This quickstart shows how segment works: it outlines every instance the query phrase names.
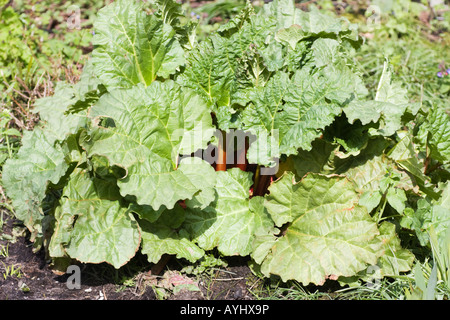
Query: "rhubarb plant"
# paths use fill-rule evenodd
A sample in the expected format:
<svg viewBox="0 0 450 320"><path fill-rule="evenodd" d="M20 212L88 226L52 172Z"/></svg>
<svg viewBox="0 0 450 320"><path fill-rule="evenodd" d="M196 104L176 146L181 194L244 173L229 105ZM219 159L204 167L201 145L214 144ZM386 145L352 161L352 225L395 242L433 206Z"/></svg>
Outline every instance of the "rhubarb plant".
<svg viewBox="0 0 450 320"><path fill-rule="evenodd" d="M167 254L194 263L215 248L224 256L249 256L258 270L265 276L278 275L284 280L294 279L303 283L323 284L326 279L363 279L367 268L376 264L384 276L398 275L411 267L415 255L400 240L399 231L413 232L425 246L429 243L422 229L428 224L439 224L438 235L444 234L450 220L447 185L450 135L447 112L437 106L429 108L411 103L386 62L376 93L368 92L361 74L352 62L352 55L364 44L355 26L345 19L326 15L312 6L309 11L299 10L291 0L277 0L265 5L256 13L251 4L203 42L195 41L195 23L180 24L181 6L173 1L156 1L151 11L144 9L144 3L128 0L118 0L101 10L95 23L94 50L78 84L58 83L54 95L37 100L35 110L42 120L34 130L24 133L23 144L16 157L7 161L3 168L3 183L15 209L15 214L29 229L36 248L46 250L55 268L63 269L74 260L84 263L108 263L120 269L140 250L154 264ZM438 170L440 178L429 174Z"/></svg>

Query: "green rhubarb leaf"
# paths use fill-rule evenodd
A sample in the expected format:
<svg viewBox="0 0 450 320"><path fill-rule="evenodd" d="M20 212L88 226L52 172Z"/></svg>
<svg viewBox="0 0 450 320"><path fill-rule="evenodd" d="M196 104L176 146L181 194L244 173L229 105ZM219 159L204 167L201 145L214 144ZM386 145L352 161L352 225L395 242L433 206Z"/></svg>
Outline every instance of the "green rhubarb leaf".
<svg viewBox="0 0 450 320"><path fill-rule="evenodd" d="M118 181L121 194L135 196L138 204L151 206L156 211L163 205L171 209L178 200L190 199L202 189L196 178L194 169L186 169L187 165L194 167L200 172L210 166L207 162L191 163L185 159L179 162L179 155L192 153L206 147L213 134L214 129L208 107L198 95L187 89L183 89L171 81L160 82L156 81L149 86L138 85L128 90L116 90L103 96L92 109L90 114L96 120L109 119L110 125L95 125L84 144L89 155L100 155L107 158L111 166L118 166L126 170L126 175Z"/></svg>
<svg viewBox="0 0 450 320"><path fill-rule="evenodd" d="M287 42L293 51L294 50L295 50L298 42L307 37L301 26L297 24L294 24L287 28L284 28L278 31L275 36L275 39L280 42Z"/></svg>
<svg viewBox="0 0 450 320"><path fill-rule="evenodd" d="M195 262L201 258L204 254L203 250L189 240L189 234L188 234L182 230L178 232L164 225L156 224L151 224L148 222L144 222L141 224L142 230L142 253L147 255L148 262L157 263L164 254L175 255L177 259L183 258L191 262Z"/></svg>
<svg viewBox="0 0 450 320"><path fill-rule="evenodd" d="M182 6L182 4L176 1L172 0L156 0L153 2L157 5L158 10L156 14L161 18L163 22L173 26L179 25L179 18L184 16Z"/></svg>
<svg viewBox="0 0 450 320"><path fill-rule="evenodd" d="M52 258L67 257L65 247L69 244L72 230L75 222L78 217L78 209L74 210L75 206L78 208L77 202L86 197L93 199L97 194L101 194L102 199L114 201L120 199L120 195L117 188L116 181L100 179L91 179L86 171L75 169L69 177L69 181L63 190L62 197L59 201L59 205L55 209L54 215L55 221L52 236L49 245L49 253ZM78 188L80 191L76 191ZM73 199L67 199L71 197Z"/></svg>
<svg viewBox="0 0 450 320"><path fill-rule="evenodd" d="M350 103L344 110L349 122L352 123L359 119L363 125L371 123L378 123L378 128L369 131L373 135L391 136L403 126L402 118L410 106L409 106L405 91L398 82L391 81L391 72L387 63L385 63L382 75L380 79L376 95L374 100L365 101L355 100Z"/></svg>
<svg viewBox="0 0 450 320"><path fill-rule="evenodd" d="M359 204L365 206L369 213L380 204L384 195L387 201L398 213L402 214L407 200L406 194L404 189L413 189L413 182L409 176L395 167L395 163L378 152L372 153L371 150L373 146L369 144L369 148L356 157L351 157L346 160L340 161L341 165L338 167L338 171L355 183L355 190L362 194ZM375 141L375 145L379 144L375 150L386 145L384 143Z"/></svg>
<svg viewBox="0 0 450 320"><path fill-rule="evenodd" d="M44 216L41 206L46 195L47 189L50 184L57 184L60 179L65 175L69 167L65 160L66 154L65 147L58 144L53 144L56 138L53 133L39 127L35 127L34 131L25 131L22 140L22 146L15 157L7 160L3 167L2 176L2 182L15 210L15 216L25 224L30 230L34 236L41 231L41 223Z"/></svg>
<svg viewBox="0 0 450 320"><path fill-rule="evenodd" d="M204 255L204 251L192 242L191 243L189 234L183 229L178 230L185 217L185 212L181 207L177 206L172 210L166 210L163 214L156 222L152 223L142 220L138 221L142 231L142 253L146 254L149 262L156 263L160 260L163 254L175 255L178 259L183 258L191 262L195 262Z"/></svg>
<svg viewBox="0 0 450 320"><path fill-rule="evenodd" d="M292 48L295 48L295 44L304 39L312 37L326 37L346 39L356 42L360 42L362 38L359 38L356 24L351 24L345 17L337 18L326 13L319 11L315 6L311 6L309 12L301 10L295 7L294 1L290 0L276 0L265 6L259 11L262 16L271 16L276 17L277 25L277 30L276 39L279 41L285 41L289 43Z"/></svg>
<svg viewBox="0 0 450 320"><path fill-rule="evenodd" d="M400 82L396 82L392 81L391 76L391 72L389 64L385 62L382 74L378 85L377 92L375 97L375 101L389 102L396 105L401 105L409 103L407 96L407 90L401 87Z"/></svg>
<svg viewBox="0 0 450 320"><path fill-rule="evenodd" d="M297 178L300 179L305 175L309 173L321 173L325 174L334 173L335 169L334 158L335 153L339 147L322 139L317 139L312 142L312 149L309 151L299 150L298 154L290 157L292 163L292 167L291 171L295 173Z"/></svg>
<svg viewBox="0 0 450 320"><path fill-rule="evenodd" d="M180 66L184 64L184 52L175 36L175 31L169 24L165 23L154 15L148 14L142 9L142 5L130 0L118 0L99 11L94 25L95 35L92 41L95 46L92 56L92 61L95 67L95 72L102 82L108 89L117 88L128 88L139 83L148 85L158 77L166 78L175 73Z"/></svg>
<svg viewBox="0 0 450 320"><path fill-rule="evenodd" d="M117 269L127 263L135 254L139 248L141 240L140 228L129 210L121 205L119 192L116 186L103 180L90 177L88 172L77 169L72 174L68 183L63 192L59 214L55 216L56 220L55 231L50 244L51 252L58 256L64 250L68 256L84 263L97 263L106 262L112 265Z"/></svg>
<svg viewBox="0 0 450 320"><path fill-rule="evenodd" d="M397 130L401 128L402 124L401 118L405 112L408 105L396 105L388 102L374 101L354 101L346 108L344 110L350 122L353 123L357 118L364 125L371 123L379 123L380 127L376 132L385 136L392 136Z"/></svg>
<svg viewBox="0 0 450 320"><path fill-rule="evenodd" d="M406 131L398 131L397 133L399 140L397 144L390 150L388 154L389 158L395 161L401 168L405 170L414 177L414 181L413 185L417 184L424 193L435 199L439 197L437 193L429 185L429 180L431 179L424 174L425 170L423 162L419 160L418 153L415 149L413 142L413 137Z"/></svg>
<svg viewBox="0 0 450 320"><path fill-rule="evenodd" d="M290 0L276 0L263 6L258 14L264 17L274 17L277 23L277 30L284 28L289 27L299 22L302 11L295 7L294 1Z"/></svg>
<svg viewBox="0 0 450 320"><path fill-rule="evenodd" d="M418 200L416 209L408 208L404 211L406 216L402 217L401 224L404 227L415 231L420 243L424 246L428 244L430 240L429 231L432 226L435 230L438 241L444 243L446 240L446 233L448 228L450 228L450 183L446 182L439 198L435 200L426 198Z"/></svg>
<svg viewBox="0 0 450 320"><path fill-rule="evenodd" d="M248 21L251 16L255 14L255 11L253 5L249 2L247 2L245 6L241 11L240 13L236 15L232 18L226 23L221 25L218 29L217 31L221 34L225 36L228 36L235 33L235 32L240 30L245 22Z"/></svg>
<svg viewBox="0 0 450 320"><path fill-rule="evenodd" d="M248 93L255 87L264 86L270 74L269 69L273 70L280 67L283 63L278 48L266 44L265 40L270 35L270 31L274 24L273 19L264 19L256 17L253 11L247 9L208 39L202 42L188 53L185 71L177 78L177 82L196 91L210 105L219 126L223 130L239 127L234 115L236 114L235 105L245 106L250 100Z"/></svg>
<svg viewBox="0 0 450 320"><path fill-rule="evenodd" d="M76 96L76 90L73 85L62 82L58 82L56 87L54 95L36 100L35 112L39 113L40 117L44 122L43 124L47 130L52 132L54 134L48 137L53 137L62 142L68 135L76 133L80 127L82 127L86 125L88 121L86 112L82 112L78 114L65 114L69 107L77 102L79 100Z"/></svg>
<svg viewBox="0 0 450 320"><path fill-rule="evenodd" d="M415 259L415 256L409 250L401 248L400 240L395 231L395 225L384 220L379 227L380 233L379 237L383 243L384 253L380 258L377 265L381 267L381 274L384 276L396 276L400 275L400 272L406 272L410 270Z"/></svg>
<svg viewBox="0 0 450 320"><path fill-rule="evenodd" d="M279 72L271 78L265 87L259 88L253 92L252 97L253 106L247 107L242 114L242 121L245 129L256 135L257 141L250 146L248 153L249 162L270 166L273 160L283 154L287 155L296 154L298 149L311 150L311 143L322 134L322 130L333 122L336 116L340 114L343 106L356 95L361 94L361 79L344 65L329 65L318 71L311 74L309 70L302 69L296 72L291 80L286 73Z"/></svg>
<svg viewBox="0 0 450 320"><path fill-rule="evenodd" d="M344 174L355 183L356 189L358 191L364 192L378 190L380 189L380 182L386 174L389 167L388 161L384 160L382 156L376 156L372 158L366 159L366 161L358 163L359 161L357 159L353 164ZM382 190L383 193L387 190ZM391 161L390 165L392 165ZM356 165L354 164L359 163Z"/></svg>
<svg viewBox="0 0 450 320"><path fill-rule="evenodd" d="M356 275L351 277L340 277L338 280L342 285L361 286L361 279L365 285L375 285L384 277L393 277L400 276L400 272L406 272L410 271L416 257L408 250L401 247L400 240L395 231L395 225L384 220L379 226L380 235L377 237L381 240L384 253L378 260L376 265L370 265L367 269L360 272Z"/></svg>
<svg viewBox="0 0 450 320"><path fill-rule="evenodd" d="M47 137L59 141L63 141L72 134L76 134L80 128L87 126L88 122L87 111L99 98L105 91L104 87L100 84L98 79L93 73L93 67L90 61L85 66L79 82L75 84L69 84L65 82L58 82L56 86L55 93L51 96L45 97L37 100L33 112L39 113L42 124L46 131L53 132Z"/></svg>
<svg viewBox="0 0 450 320"><path fill-rule="evenodd" d="M450 163L450 117L449 112L445 112L445 108L435 103L430 109L429 115L426 122L420 125L420 132L426 131L428 138L428 146L430 149L430 156L434 159L442 163Z"/></svg>
<svg viewBox="0 0 450 320"><path fill-rule="evenodd" d="M207 39L199 44L195 49L191 50L187 58L185 71L179 76L177 81L182 85L193 89L211 105L224 106L229 105L231 99L230 94L233 77L233 73L228 63L224 63L224 61L219 61L220 57L217 49L215 49L213 41Z"/></svg>
<svg viewBox="0 0 450 320"><path fill-rule="evenodd" d="M318 68L325 66L329 64L335 64L337 60L339 54L338 49L339 51L339 44L338 40L321 38L314 41L314 42L311 48L313 52L315 63Z"/></svg>
<svg viewBox="0 0 450 320"><path fill-rule="evenodd" d="M215 195L216 174L213 167L199 158L195 157L189 157L183 160L184 165L179 167L179 169L199 191L194 195L192 199L189 199L185 202L188 207L204 209L208 205L215 199L216 193Z"/></svg>
<svg viewBox="0 0 450 320"><path fill-rule="evenodd" d="M290 157L291 165L291 171L295 173L297 179L301 179L306 173L337 174L344 175L355 184L355 190L361 194L359 204L366 207L369 213L379 205L384 194L389 204L401 214L405 208L406 198L405 190L409 190L414 188L413 180L405 173L396 169L395 164L392 160L384 156L383 151L388 145L382 136L378 138L369 140L366 148L355 156L350 156L342 158L338 150L339 146L320 139L313 142L313 148L309 151L300 150L298 154ZM389 173L396 176L395 180L390 178Z"/></svg>
<svg viewBox="0 0 450 320"><path fill-rule="evenodd" d="M290 113L283 110L284 104L284 99L291 81L286 73L281 72L276 74L265 87L258 88L252 95L252 100L253 104L246 108L242 114L244 129L249 131L256 136L256 141L251 144L247 155L249 162L265 165L270 165L273 158L276 158L280 156L279 150L280 138L286 130L289 124L289 120ZM280 134L279 130L283 130Z"/></svg>
<svg viewBox="0 0 450 320"><path fill-rule="evenodd" d="M239 255L244 256L251 253L254 239L256 234L264 234L273 229L273 223L264 208L262 197L254 197L250 199L249 189L252 184L252 173L242 171L236 167L227 171L223 171L217 172L216 193L216 197L214 201L203 210L195 209L188 209L186 212L186 220L182 227L191 235L193 240L204 250L210 250L217 247L220 252L225 255Z"/></svg>
<svg viewBox="0 0 450 320"><path fill-rule="evenodd" d="M265 252L256 248L258 255L255 259L262 261L261 270L266 276L277 274L285 281L289 279L294 279L306 285L310 283L323 284L326 279L353 275L366 268L368 264L375 264L382 253L381 242L377 237L379 233L376 225L364 207L357 206L359 198L358 193L354 190L354 186L347 178L340 176L327 176L315 174L309 174L299 182L295 181L294 174L286 173L268 189L270 193L266 198L265 206L278 227L285 229L278 238L274 237L271 242L271 247Z"/></svg>

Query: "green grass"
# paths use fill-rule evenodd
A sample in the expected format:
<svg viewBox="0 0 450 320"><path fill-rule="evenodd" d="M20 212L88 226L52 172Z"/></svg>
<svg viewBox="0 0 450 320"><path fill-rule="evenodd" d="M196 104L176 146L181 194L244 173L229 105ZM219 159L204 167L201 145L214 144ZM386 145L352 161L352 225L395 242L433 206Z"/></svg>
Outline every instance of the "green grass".
<svg viewBox="0 0 450 320"><path fill-rule="evenodd" d="M3 277L5 280L11 277L20 278L21 278L23 274L22 273L20 269L21 268L14 265L15 264L10 265L6 265L6 264L2 262L3 266Z"/></svg>
<svg viewBox="0 0 450 320"><path fill-rule="evenodd" d="M437 300L450 300L450 289L442 279L432 279L432 264L429 260L422 263L417 261L413 270L400 276L394 277L387 277L380 279L373 279L372 281L358 285L340 287L336 282L327 281L323 287L309 286L305 286L295 281L290 281L286 283L273 279L269 280L260 278L257 282L256 286L249 290L256 299L261 300L424 300L428 299ZM431 287L431 295L427 296L426 287Z"/></svg>
<svg viewBox="0 0 450 320"><path fill-rule="evenodd" d="M419 18L421 14L411 9L409 13L403 15L398 12L385 13L381 16L378 25L369 32L365 33L366 37L366 44L353 60L364 72L366 82L371 89L375 89L382 71L383 62L388 59L393 68L395 75L395 80L400 81L407 90L411 101L421 102L433 99L449 99L450 90L446 83L437 77L437 72L450 67L450 25L435 19L426 24ZM359 16L356 20L364 31L367 26L367 22ZM448 11L443 11L441 19L449 19ZM346 15L351 19L356 19L351 15ZM406 4L413 3L408 1L402 1ZM407 10L401 7L397 10Z"/></svg>
<svg viewBox="0 0 450 320"><path fill-rule="evenodd" d="M3 227L7 220L12 218L13 209L1 186L1 165L18 150L22 131L31 129L38 119L32 110L35 99L52 94L54 83L59 80L76 81L86 57L85 51L90 47L92 21L95 13L105 1L78 0L70 2L60 2L23 0L15 2L14 10L8 10L10 22L8 34L27 41L12 42L15 51L0 57L0 69L3 73L0 79L1 98L0 103L0 240L3 234ZM437 103L450 110L450 80L441 79L436 76L441 67L450 68L450 15L448 10L441 14L442 20L434 19L426 23L421 20L418 13L411 9L406 15L399 9L394 16L391 11L381 16L379 25L373 30L369 30L364 6L358 9L348 5L343 14L353 22L357 22L366 33L367 39L363 49L354 56L354 62L362 71L370 91L375 92L386 57L393 66L396 81L400 81L407 90L411 101L420 102L424 104ZM289 300L347 299L360 300L396 300L425 298L424 288L433 288L433 298L449 300L450 289L440 273L433 274L433 253L429 249L429 258L417 263L412 271L395 278L387 278L353 287L341 287L335 282L330 286L322 288L302 285L294 281L283 283L279 280L261 279L256 276L248 279L248 289L256 299ZM189 15L191 11L200 15L199 38L217 29L219 25L238 12L236 8L243 5L243 1L230 0L211 3L206 6L187 10ZM107 278L125 287L133 285L135 275L146 268L139 261L134 267L118 270L108 266L99 266L86 269L89 276L100 281ZM70 3L81 7L82 19L81 30L68 29L65 23L67 9ZM210 260L194 269L185 270L186 274L197 276L201 274L213 281L220 261ZM13 265L3 265L3 277L20 276L22 272ZM0 246L0 259L8 256L8 244ZM330 11L335 9L332 1L318 1ZM52 33L48 32L51 25L56 26ZM410 1L403 1L404 4L411 5Z"/></svg>
<svg viewBox="0 0 450 320"><path fill-rule="evenodd" d="M7 246L0 245L0 257L6 258L9 257L9 244L5 245Z"/></svg>

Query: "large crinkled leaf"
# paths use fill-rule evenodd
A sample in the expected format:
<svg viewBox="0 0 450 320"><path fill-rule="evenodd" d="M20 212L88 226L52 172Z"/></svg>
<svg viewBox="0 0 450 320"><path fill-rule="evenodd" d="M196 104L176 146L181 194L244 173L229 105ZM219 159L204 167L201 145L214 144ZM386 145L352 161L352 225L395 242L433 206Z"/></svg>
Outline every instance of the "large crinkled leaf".
<svg viewBox="0 0 450 320"><path fill-rule="evenodd" d="M361 92L361 80L345 66L339 66L329 65L318 71L310 74L310 70L301 70L296 72L291 80L286 73L279 72L270 80L266 86L256 90L252 96L253 106L247 107L242 116L244 128L257 136L257 142L250 146L248 157L249 161L264 165L271 165L271 160L278 157L282 154L296 154L298 149L311 150L311 142L321 135L324 128L332 123L336 116L342 112L342 106L356 95Z"/></svg>
<svg viewBox="0 0 450 320"><path fill-rule="evenodd" d="M426 133L428 138L427 145L430 149L430 156L438 161L442 163L446 163L450 162L450 113L443 108L445 107L438 104L434 104L430 109L426 122L420 125L419 130ZM420 136L421 132L417 135Z"/></svg>
<svg viewBox="0 0 450 320"><path fill-rule="evenodd" d="M63 146L54 143L56 138L52 133L36 126L33 131L25 131L22 140L22 146L15 157L6 161L2 173L2 182L10 199L15 209L15 214L18 219L23 221L25 225L36 235L35 233L41 230L41 222L44 216L41 207L42 201L46 195L47 187L51 184L57 184L60 179L65 175L69 165L65 162L66 152Z"/></svg>
<svg viewBox="0 0 450 320"><path fill-rule="evenodd" d="M85 263L97 263L106 262L118 268L127 263L135 254L139 248L141 239L140 228L130 211L121 205L120 198L117 187L109 182L95 178L91 178L88 172L77 169L72 174L69 182L64 189L61 201L61 207L57 210L55 229L50 245L50 252L55 256L60 256L64 251L70 257Z"/></svg>
<svg viewBox="0 0 450 320"><path fill-rule="evenodd" d="M388 102L392 103L396 105L400 105L405 104L409 102L407 96L407 90L401 87L401 84L398 82L393 82L391 79L391 71L388 62L385 62L382 74L378 85L377 92L375 98L376 101Z"/></svg>
<svg viewBox="0 0 450 320"><path fill-rule="evenodd" d="M289 0L281 0L279 1L274 1L270 5L264 6L261 12L264 15L272 15L276 16L278 29L275 37L276 41L288 42L293 49L298 42L311 37L326 37L348 39L354 41L360 41L356 24L350 24L346 18L337 18L321 12L317 8L312 6L310 11L306 12L296 8L293 1Z"/></svg>
<svg viewBox="0 0 450 320"><path fill-rule="evenodd" d="M405 216L401 219L401 226L415 231L420 243L424 246L428 244L430 236L428 231L433 227L439 242L447 241L446 238L447 229L450 228L450 184L447 181L440 196L437 200L421 199L418 200L416 209L408 208L405 211Z"/></svg>
<svg viewBox="0 0 450 320"><path fill-rule="evenodd" d="M341 158L338 145L327 142L321 139L313 142L313 148L309 151L300 150L298 154L289 158L289 162L290 170L295 173L297 178L300 179L307 173L336 174L344 175L355 184L354 189L358 192L362 194L359 204L365 206L369 212L381 203L382 197L386 197L388 201L399 213L403 212L406 200L405 191L414 188L413 182L407 174L397 169L394 162L382 154L388 145L382 136L377 138L369 140L365 149L355 156L350 156ZM390 175L395 175L396 179L395 186L390 178ZM391 184L386 182L391 180Z"/></svg>
<svg viewBox="0 0 450 320"><path fill-rule="evenodd" d="M267 80L268 72L263 55L270 56L268 52L264 51L266 37L270 34L270 28L274 26L271 19L256 19L254 12L247 7L243 12L221 28L218 33L203 41L195 48L189 52L185 71L176 79L180 84L193 89L210 104L220 128L224 130L237 127L232 118L235 111L232 105L237 104L244 106L249 101L248 93L253 87L263 85Z"/></svg>
<svg viewBox="0 0 450 320"><path fill-rule="evenodd" d="M362 40L358 37L357 24L351 24L345 17L338 18L329 15L318 10L315 6L311 6L309 12L301 10L295 7L294 1L290 0L276 0L271 3L263 7L259 14L266 16L272 16L276 17L277 25L277 32L275 38L279 41L287 41L293 49L298 42L310 37L326 37L352 40L354 42Z"/></svg>
<svg viewBox="0 0 450 320"><path fill-rule="evenodd" d="M139 224L142 230L142 253L146 254L150 262L157 263L161 258L163 254L176 255L177 258L183 258L191 262L195 262L204 255L204 251L192 242L189 240L190 236L184 229L180 229L180 226L185 218L185 211L179 206L177 206L172 210L165 211L158 221L151 223L147 221L140 220Z"/></svg>
<svg viewBox="0 0 450 320"><path fill-rule="evenodd" d="M289 86L293 84L286 73L277 73L269 82L267 86L259 88L252 96L252 104L245 109L242 114L244 129L256 135L256 141L251 144L247 155L249 162L270 165L273 158L280 157L279 148L280 140L290 124L294 122L288 117L295 116L284 110L284 99L287 93ZM275 140L270 138L274 136Z"/></svg>
<svg viewBox="0 0 450 320"><path fill-rule="evenodd" d="M408 250L401 247L400 239L399 238L395 231L395 225L389 222L383 221L379 227L380 233L381 233L379 237L382 241L384 249L384 253L379 259L378 264L381 268L382 276L398 276L402 272L406 272L410 270L415 258L414 254L413 254Z"/></svg>
<svg viewBox="0 0 450 320"><path fill-rule="evenodd" d="M219 57L219 52L215 49L212 41L210 39L203 41L190 52L187 59L185 72L179 76L177 81L184 86L192 88L208 102L212 105L223 106L229 105L231 99L230 95L233 72L227 63L218 63Z"/></svg>
<svg viewBox="0 0 450 320"><path fill-rule="evenodd" d="M364 208L357 205L359 198L358 193L354 191L354 186L347 178L340 176L327 176L315 174L309 174L300 181L296 182L292 173L287 173L269 188L270 193L266 198L265 206L278 227L286 228L278 238L274 237L268 242L272 245L266 250L255 249L259 256L252 256L261 266L261 270L265 275L274 274L280 275L283 280L294 279L306 284L312 283L321 284L329 277L334 278L353 275L362 270L369 264L375 264L382 253L381 243L377 237L379 233L376 224Z"/></svg>
<svg viewBox="0 0 450 320"><path fill-rule="evenodd" d="M291 0L275 0L261 8L259 15L266 17L274 17L277 23L277 31L279 30L283 32L291 27L298 28L299 26L303 37L301 38L311 36L315 37L322 36L333 36L340 35L355 41L358 40L357 26L354 24L350 24L348 20L344 18L336 18L320 11L315 6L311 6L309 11L307 12L295 7L295 2Z"/></svg>
<svg viewBox="0 0 450 320"><path fill-rule="evenodd" d="M158 10L155 14L165 23L172 25L179 25L179 18L184 16L182 6L182 4L176 1L170 0L155 0L151 2L156 4Z"/></svg>
<svg viewBox="0 0 450 320"><path fill-rule="evenodd" d="M211 165L201 159L198 163L189 163L186 158L178 164L179 154L189 154L205 147L213 135L212 121L208 108L199 96L188 89L183 89L171 81L162 82L156 81L146 88L142 84L126 90L116 90L103 96L91 111L91 116L99 121L114 122L109 125L96 125L90 134L90 140L85 143L88 154L106 156L111 166L115 165L126 169L126 176L118 181L121 194L135 196L138 204L152 206L156 211L163 205L171 209L178 200L189 199L203 188L195 179L191 169L186 175L184 167L193 166L200 172Z"/></svg>
<svg viewBox="0 0 450 320"><path fill-rule="evenodd" d="M371 123L371 122L380 124L380 128L376 132L377 132L385 136L389 136L394 134L396 130L400 129L402 125L401 118L405 111L406 111L407 105L396 105L388 102L376 101L354 101L346 108L344 110L350 122L353 123L356 119L360 120L363 125Z"/></svg>
<svg viewBox="0 0 450 320"><path fill-rule="evenodd" d="M293 78L294 86L289 89L289 93L286 98L289 113L293 114L296 121L286 134L282 139L281 153L288 154L294 154L299 147L305 150L311 150L311 141L320 136L321 130L334 121L335 117L341 113L342 109L348 102L357 97L366 94L366 90L363 85L360 77L346 66L341 64L329 65L310 75L306 72L298 71Z"/></svg>
<svg viewBox="0 0 450 320"><path fill-rule="evenodd" d="M388 156L392 159L396 161L399 165L410 172L419 181L423 183L429 179L424 173L424 165L420 161L416 152L414 149L413 141L413 137L406 131L398 131L398 141L396 145L389 151Z"/></svg>
<svg viewBox="0 0 450 320"><path fill-rule="evenodd" d="M199 158L195 157L188 157L182 160L184 165L179 167L183 174L188 177L190 182L200 190L194 195L192 199L187 199L185 203L188 207L204 209L208 205L215 199L216 172L212 166Z"/></svg>
<svg viewBox="0 0 450 320"><path fill-rule="evenodd" d="M87 110L92 104L96 102L105 91L103 87L93 73L93 67L90 61L85 66L79 82L75 84L71 84L64 82L58 82L54 94L37 100L33 112L39 113L42 124L48 132L53 133L47 137L60 141L65 140L69 135L77 133L79 129L86 126L88 122L87 114Z"/></svg>
<svg viewBox="0 0 450 320"><path fill-rule="evenodd" d="M294 172L296 176L299 180L309 173L321 173L325 174L334 173L336 164L334 163L335 153L339 147L322 139L317 139L312 142L312 148L310 151L300 150L297 155L293 155L288 158L289 162L288 161L289 166L288 170Z"/></svg>
<svg viewBox="0 0 450 320"><path fill-rule="evenodd" d="M112 180L107 180L91 178L88 172L80 169L75 169L69 177L68 182L63 190L61 199L59 201L59 205L55 208L53 233L48 247L51 258L68 257L65 249L69 243L71 238L71 234L76 220L81 212L85 212L85 206L83 200L85 199L88 206L93 204L96 198L99 201L118 201L120 197L116 183Z"/></svg>
<svg viewBox="0 0 450 320"><path fill-rule="evenodd" d="M75 94L75 89L73 85L63 82L59 82L56 87L54 95L36 100L35 112L39 113L41 120L45 121L44 125L47 131L50 131L54 134L52 136L59 141L63 141L69 134L73 134L77 132L79 128L85 126L87 123L86 111L78 114L65 114L69 107L79 101Z"/></svg>
<svg viewBox="0 0 450 320"><path fill-rule="evenodd" d="M402 127L402 117L408 109L408 100L406 97L406 90L402 88L398 82L391 82L391 71L389 70L388 63L385 63L382 75L380 79L376 95L374 100L365 101L355 100L345 107L344 111L350 123L354 123L358 119L364 125L371 123L378 123L378 128L368 130L373 135L391 136Z"/></svg>
<svg viewBox="0 0 450 320"><path fill-rule="evenodd" d="M370 265L367 269L360 272L356 275L349 277L339 277L338 281L343 285L357 286L361 286L361 279L366 285L385 277L393 277L400 276L400 273L410 271L415 259L415 255L408 250L401 247L400 239L399 238L395 231L395 224L385 221L379 225L380 234L378 237L381 241L383 245L384 253L378 260L376 265Z"/></svg>
<svg viewBox="0 0 450 320"><path fill-rule="evenodd" d="M299 150L297 154L289 157L289 170L296 174L297 179L301 179L306 174L310 172L314 173L331 174L347 174L348 171L359 166L363 166L370 160L381 156L382 152L389 145L384 139L380 137L375 139L371 139L366 142L365 148L356 154L352 154L347 156L342 156L340 149L340 145L336 143L332 143L324 139L317 139L312 142L312 149L308 151L303 150ZM361 173L361 179L365 178L363 173ZM370 176L366 180L371 181Z"/></svg>
<svg viewBox="0 0 450 320"><path fill-rule="evenodd" d="M402 131L398 130L397 135L399 140L395 146L388 152L388 156L397 163L400 167L408 172L414 179L411 185L418 185L421 190L422 191L433 199L438 199L439 195L435 192L430 184L430 177L425 175L425 169L423 161L419 160L418 155L418 151L416 151L411 134L406 131Z"/></svg>
<svg viewBox="0 0 450 320"><path fill-rule="evenodd" d="M220 62L227 66L234 76L232 89L237 92L238 89L242 89L248 86L253 86L255 87L263 85L267 80L267 66L262 56L262 52L267 47L268 43L267 38L271 36L271 31L275 25L273 19L269 18L263 18L254 14L252 10L244 10L243 14L239 16L239 22L235 21L231 24L235 27L225 32L220 32L215 36L211 37L216 53L216 62Z"/></svg>
<svg viewBox="0 0 450 320"><path fill-rule="evenodd" d="M234 33L242 28L243 24L252 16L256 13L255 12L253 5L249 2L247 2L245 6L241 11L241 12L236 15L227 22L227 23L220 25L217 31L221 34L227 36Z"/></svg>
<svg viewBox="0 0 450 320"><path fill-rule="evenodd" d="M220 252L225 255L239 255L244 256L251 253L254 239L256 234L267 232L273 228L273 223L264 208L262 197L254 197L250 200L249 189L252 183L251 173L242 171L236 167L227 171L221 171L217 173L216 192L216 199L208 206L204 210L194 209L188 209L186 212L186 220L182 226L192 237L193 241L205 250L210 250L217 247Z"/></svg>
<svg viewBox="0 0 450 320"><path fill-rule="evenodd" d="M406 204L407 198L403 187L412 189L413 187L411 179L407 174L401 171L397 170L393 162L382 156L375 156L364 159L363 155L355 164L360 163L348 169L344 174L355 183L355 190L362 193L359 204L365 206L370 213L375 208L385 199L390 206L395 209L398 213L402 214Z"/></svg>
<svg viewBox="0 0 450 320"><path fill-rule="evenodd" d="M315 63L318 68L325 66L329 64L335 64L339 55L339 41L332 39L321 38L314 41L314 42L311 48L313 52Z"/></svg>
<svg viewBox="0 0 450 320"><path fill-rule="evenodd" d="M155 224L151 224L148 222L144 222L141 224L142 230L142 253L147 255L148 261L154 263L158 262L164 254L175 255L177 259L183 258L191 262L194 262L198 260L204 255L204 251L192 242L189 239L189 234L182 230L178 232L171 228L164 225Z"/></svg>
<svg viewBox="0 0 450 320"><path fill-rule="evenodd" d="M143 10L141 5L134 1L126 0L118 0L100 11L94 25L95 35L92 42L96 47L93 52L92 59L97 76L108 89L115 88L127 88L139 83L148 85L155 80L157 76L166 78L173 74L185 62L184 52L175 36L175 32L172 27L153 15L149 15Z"/></svg>

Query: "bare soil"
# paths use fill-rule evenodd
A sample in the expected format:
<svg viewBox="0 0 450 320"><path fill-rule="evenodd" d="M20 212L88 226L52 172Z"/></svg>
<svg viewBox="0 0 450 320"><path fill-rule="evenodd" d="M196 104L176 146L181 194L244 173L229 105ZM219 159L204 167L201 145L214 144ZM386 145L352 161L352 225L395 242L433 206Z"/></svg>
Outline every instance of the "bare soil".
<svg viewBox="0 0 450 320"><path fill-rule="evenodd" d="M126 266L118 270L106 264L95 265L91 264L85 265L80 264L80 271L81 284L79 289L69 289L67 285L70 274L57 275L50 268L43 251L33 252L33 244L27 239L27 235L15 235L17 229L21 225L9 218L4 225L0 233L0 300L155 300L159 299L176 300L249 300L254 298L248 289L250 283L258 281L253 275L247 265L245 259L232 259L226 268L219 268L214 275L194 276L188 276L180 272L180 264L172 258L159 275L150 274L152 265L148 263L143 255L138 254L130 263L133 267Z"/></svg>

